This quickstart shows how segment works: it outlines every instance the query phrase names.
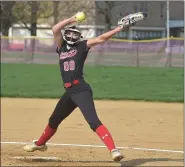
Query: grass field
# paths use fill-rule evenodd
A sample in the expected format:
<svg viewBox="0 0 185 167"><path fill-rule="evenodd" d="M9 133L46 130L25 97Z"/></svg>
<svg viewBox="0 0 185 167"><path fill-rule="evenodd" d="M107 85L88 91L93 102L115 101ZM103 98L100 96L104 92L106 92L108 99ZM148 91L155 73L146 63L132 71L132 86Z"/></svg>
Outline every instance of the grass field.
<svg viewBox="0 0 185 167"><path fill-rule="evenodd" d="M184 72L183 68L152 68L142 67L138 68L134 67L116 67L94 66L96 67L89 66L85 66L84 73L86 80L91 85L94 92L94 99L114 99L118 100L123 99L137 100L158 101L183 102L184 100L183 92ZM48 65L26 64L1 64L1 97L28 97L51 98L59 98L64 91L63 84L60 76L59 65Z"/></svg>

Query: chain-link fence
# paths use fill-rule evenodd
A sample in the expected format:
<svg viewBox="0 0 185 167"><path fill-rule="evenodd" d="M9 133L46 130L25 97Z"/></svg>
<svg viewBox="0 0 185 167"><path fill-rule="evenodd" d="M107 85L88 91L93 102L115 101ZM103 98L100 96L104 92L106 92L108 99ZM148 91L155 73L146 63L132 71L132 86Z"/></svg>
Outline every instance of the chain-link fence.
<svg viewBox="0 0 185 167"><path fill-rule="evenodd" d="M96 46L91 48L87 59L85 64L98 65L108 65L131 66L147 66L162 67L166 66L177 67L183 67L184 65L183 61L184 57L184 38L170 38L169 43L169 50L167 50L167 39L163 39L134 41L113 39L110 40L101 45ZM30 63L47 64L51 64L58 63L58 56L56 52L56 46L54 40L51 38L30 38L8 37L1 37L1 62L12 63Z"/></svg>

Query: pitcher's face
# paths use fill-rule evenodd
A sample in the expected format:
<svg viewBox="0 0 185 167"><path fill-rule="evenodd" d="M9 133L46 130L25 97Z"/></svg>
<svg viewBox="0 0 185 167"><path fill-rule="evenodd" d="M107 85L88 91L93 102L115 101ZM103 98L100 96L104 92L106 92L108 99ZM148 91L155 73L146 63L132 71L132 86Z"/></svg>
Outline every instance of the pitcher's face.
<svg viewBox="0 0 185 167"><path fill-rule="evenodd" d="M79 40L80 38L80 36L81 34L77 32L70 31L66 31L66 34L65 35L67 40L70 41L75 42Z"/></svg>

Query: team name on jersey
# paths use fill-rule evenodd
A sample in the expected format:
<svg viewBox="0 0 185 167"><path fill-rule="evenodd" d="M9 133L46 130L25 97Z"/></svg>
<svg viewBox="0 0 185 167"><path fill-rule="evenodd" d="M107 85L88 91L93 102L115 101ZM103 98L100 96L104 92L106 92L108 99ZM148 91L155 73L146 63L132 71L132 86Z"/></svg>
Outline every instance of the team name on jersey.
<svg viewBox="0 0 185 167"><path fill-rule="evenodd" d="M70 57L72 57L76 55L77 51L78 50L74 49L68 52L61 52L60 57L60 59L64 59Z"/></svg>

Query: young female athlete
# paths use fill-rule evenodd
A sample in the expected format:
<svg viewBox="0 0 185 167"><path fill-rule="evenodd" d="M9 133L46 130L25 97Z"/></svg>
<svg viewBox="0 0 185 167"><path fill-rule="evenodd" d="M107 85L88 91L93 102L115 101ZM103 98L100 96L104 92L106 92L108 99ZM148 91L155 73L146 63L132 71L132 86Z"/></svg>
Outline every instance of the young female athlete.
<svg viewBox="0 0 185 167"><path fill-rule="evenodd" d="M59 56L59 60L61 75L65 88L65 92L57 104L51 116L50 116L48 124L40 138L31 144L25 146L24 150L28 152L32 152L37 150L42 151L46 151L47 147L46 143L55 133L60 123L67 117L71 114L76 107L79 107L84 117L88 123L90 127L101 139L107 147L111 154L114 161L120 161L123 157L122 153L116 148L114 142L110 133L103 123L99 119L96 112L93 100L93 93L90 86L84 79L83 75L83 71L84 63L88 53L89 49L94 46L105 42L110 39L113 35L123 30L127 30L129 28L122 26L118 26L114 29L107 32L97 37L91 39L85 40L81 40L81 31L74 26L68 26L71 24L76 22L76 14L70 18L62 21L53 26L52 30L57 47L56 51ZM64 29L64 33L62 36L61 30Z"/></svg>

